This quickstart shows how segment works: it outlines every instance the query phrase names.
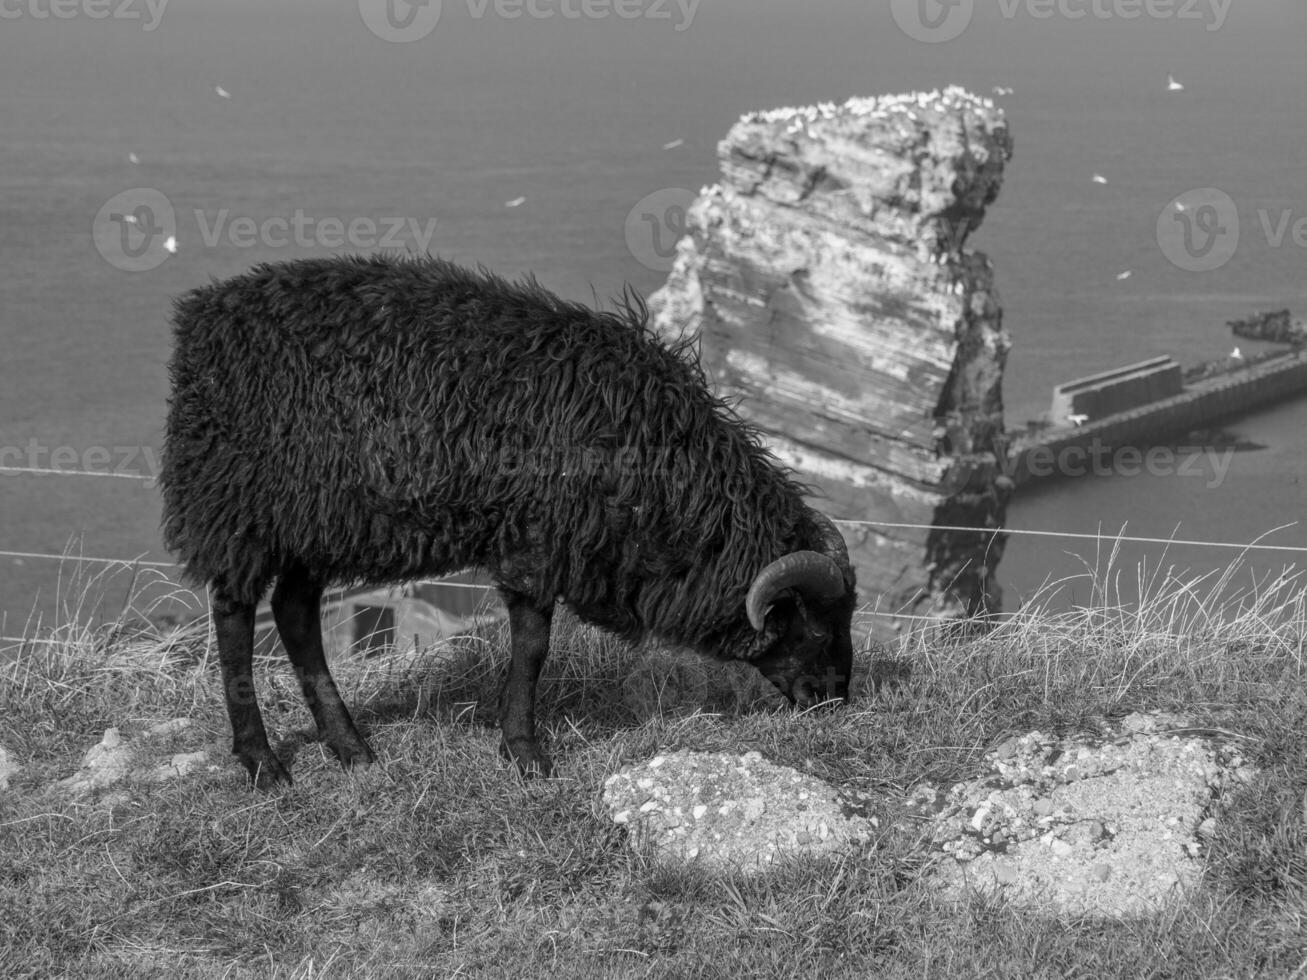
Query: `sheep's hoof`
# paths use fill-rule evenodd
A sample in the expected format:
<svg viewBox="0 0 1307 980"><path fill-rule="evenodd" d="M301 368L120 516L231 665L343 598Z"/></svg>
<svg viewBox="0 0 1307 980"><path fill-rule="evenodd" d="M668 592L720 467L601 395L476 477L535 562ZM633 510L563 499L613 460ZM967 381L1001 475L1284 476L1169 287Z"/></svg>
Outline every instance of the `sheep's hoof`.
<svg viewBox="0 0 1307 980"><path fill-rule="evenodd" d="M331 745L332 750L346 771L363 771L377 761L377 757L364 740L360 739L355 742L339 745Z"/></svg>
<svg viewBox="0 0 1307 980"><path fill-rule="evenodd" d="M501 740L500 751L501 755L515 763L523 778L548 777L552 774L553 766L549 757L534 740L523 737Z"/></svg>
<svg viewBox="0 0 1307 980"><path fill-rule="evenodd" d="M240 754L240 759L249 774L250 780L256 790L267 791L280 787L289 787L293 782L287 769L271 751L263 753Z"/></svg>

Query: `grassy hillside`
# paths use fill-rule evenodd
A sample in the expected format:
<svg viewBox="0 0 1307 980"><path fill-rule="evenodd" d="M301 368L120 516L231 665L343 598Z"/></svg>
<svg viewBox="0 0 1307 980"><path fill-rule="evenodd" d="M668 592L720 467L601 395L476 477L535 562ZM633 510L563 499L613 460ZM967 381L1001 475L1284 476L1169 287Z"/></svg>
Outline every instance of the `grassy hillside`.
<svg viewBox="0 0 1307 980"><path fill-rule="evenodd" d="M925 633L859 655L855 702L845 711L800 716L723 685L698 703L649 712L638 695L655 680L647 659L573 624L558 629L541 696L542 721L560 776L525 783L498 758L492 706L505 660L505 636L498 626L452 642L443 659L433 651L338 664L337 676L383 764L352 778L302 733L312 725L284 662L260 663L261 697L268 721L294 751L292 791L254 795L231 757L214 656L202 625L162 641L66 626L0 659L0 742L24 768L0 797L0 975L7 977L793 977L1307 977L1307 906L1305 604L1299 579L1261 582L1230 599L1236 568L1223 581L1154 580L1136 609L1114 605L1110 583L1096 582L1090 605L1062 612L1037 602L981 638L956 639ZM923 778L946 784L976 775L983 752L1014 732L1094 730L1106 717L1161 708L1245 736L1258 781L1235 801L1208 853L1202 892L1150 918L1132 921L1044 920L999 904L946 905L921 881L923 825L896 820L905 791ZM599 799L603 778L622 764L675 748L749 751L875 796L881 831L865 854L836 861L793 863L758 877L660 870L608 821ZM183 779L75 801L47 791L111 725L130 737L177 715L198 723L155 749L161 757L209 745L214 767Z"/></svg>

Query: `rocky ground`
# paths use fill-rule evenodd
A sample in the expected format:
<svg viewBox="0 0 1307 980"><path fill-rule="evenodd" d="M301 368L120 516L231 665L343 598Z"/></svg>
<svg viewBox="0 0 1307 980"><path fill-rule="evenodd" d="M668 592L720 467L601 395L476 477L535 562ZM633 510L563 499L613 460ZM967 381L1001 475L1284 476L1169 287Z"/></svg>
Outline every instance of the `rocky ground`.
<svg viewBox="0 0 1307 980"><path fill-rule="evenodd" d="M900 812L898 828L916 835L930 858L928 875L945 896L963 901L971 894L994 897L1033 911L1118 917L1148 913L1200 881L1207 844L1221 818L1223 800L1255 776L1242 755L1248 748L1235 733L1196 727L1175 714L1132 714L1094 737L1059 737L1036 730L1004 741L987 754L988 773L948 788L918 784L904 800L876 800L878 812ZM705 753L682 750L623 767L605 780L601 798L612 821L629 829L632 844L650 846L662 862L759 872L783 857L858 856L874 846L879 824L862 796L852 796L808 773L769 762L759 753ZM174 751L196 741L198 730L188 718L174 718L126 739L114 728L85 752L77 771L44 787L43 793L110 804L136 783L183 779L223 764L212 744L190 751ZM21 767L0 746L0 791Z"/></svg>
<svg viewBox="0 0 1307 980"><path fill-rule="evenodd" d="M1109 735L1092 739L1060 738L1037 731L1006 740L989 753L990 773L948 788L919 784L906 802L904 827L923 820L930 826L924 842L934 857L928 874L946 896L964 900L970 892L1053 913L1123 916L1147 913L1199 881L1207 840L1213 835L1225 796L1253 778L1233 733L1197 728L1174 714L1132 714L1111 729ZM852 854L869 845L877 820L861 815L861 804L809 775L769 763L756 752L738 756L677 751L624 769L605 782L604 799L613 821L633 828L633 840L650 842L663 860L759 870L784 853L797 856Z"/></svg>
<svg viewBox="0 0 1307 980"><path fill-rule="evenodd" d="M1212 836L1224 796L1252 778L1233 734L1194 727L1178 716L1131 714L1105 738L1059 738L1037 731L1004 741L988 755L989 774L944 790L924 784L913 792L910 811L932 822L932 843L941 852L932 874L946 893L960 897L968 891L1002 896L1009 902L1034 909L1118 916L1145 913L1199 881L1206 840Z"/></svg>
<svg viewBox="0 0 1307 980"><path fill-rule="evenodd" d="M190 752L169 752L170 748L180 748L178 743L192 741L198 729L190 718L178 717L152 726L131 739L125 738L116 727L107 729L100 742L85 750L75 773L46 785L43 792L75 799L96 799L102 803L114 803L122 786L135 782L162 782L186 777L198 771L217 769L221 756L211 744ZM23 767L0 745L0 792L9 790L9 779L19 774Z"/></svg>

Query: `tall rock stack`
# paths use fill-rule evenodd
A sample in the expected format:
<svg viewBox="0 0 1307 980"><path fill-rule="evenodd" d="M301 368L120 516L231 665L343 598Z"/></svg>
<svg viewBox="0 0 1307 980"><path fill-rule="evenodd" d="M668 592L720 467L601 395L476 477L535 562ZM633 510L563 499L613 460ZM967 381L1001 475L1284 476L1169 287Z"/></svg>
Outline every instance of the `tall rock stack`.
<svg viewBox="0 0 1307 980"><path fill-rule="evenodd" d="M998 193L1012 145L1002 110L961 89L755 113L742 118L719 146L723 182L704 190L687 213L687 227L666 285L649 299L654 323L664 335L699 334L704 367L745 417L762 427L774 452L822 494L816 504L835 518L871 523L842 526L859 576L861 599L882 614L955 618L998 610L1002 598L993 574L1002 552L1005 511L1012 484L1003 473L1001 376L1009 344L988 258L963 246ZM872 633L886 633L904 622L883 616L858 618Z"/></svg>

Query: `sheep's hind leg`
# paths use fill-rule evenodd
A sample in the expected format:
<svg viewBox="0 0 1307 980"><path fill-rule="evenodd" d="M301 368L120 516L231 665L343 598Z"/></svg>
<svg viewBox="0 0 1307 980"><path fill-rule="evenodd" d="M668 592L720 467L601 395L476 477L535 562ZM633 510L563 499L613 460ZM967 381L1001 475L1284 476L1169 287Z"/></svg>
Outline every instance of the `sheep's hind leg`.
<svg viewBox="0 0 1307 980"><path fill-rule="evenodd" d="M501 590L509 612L511 652L512 658L507 678L501 693L499 709L502 736L501 753L513 760L525 776L541 775L548 776L552 770L552 763L537 742L535 727L535 703L537 682L548 653L552 607L540 608L524 595Z"/></svg>
<svg viewBox="0 0 1307 980"><path fill-rule="evenodd" d="M233 736L233 750L247 770L254 785L267 790L277 784L291 784L291 777L270 747L254 688L252 671L255 604L233 600L219 583L214 583L211 596L212 617L217 641L225 699Z"/></svg>
<svg viewBox="0 0 1307 980"><path fill-rule="evenodd" d="M291 566L282 573L272 596L272 607L278 631L301 686L302 693L315 721L320 738L326 742L346 769L368 765L377 759L357 729L341 697L327 665L322 642L320 611L323 586L299 566Z"/></svg>

